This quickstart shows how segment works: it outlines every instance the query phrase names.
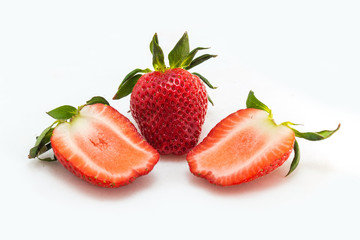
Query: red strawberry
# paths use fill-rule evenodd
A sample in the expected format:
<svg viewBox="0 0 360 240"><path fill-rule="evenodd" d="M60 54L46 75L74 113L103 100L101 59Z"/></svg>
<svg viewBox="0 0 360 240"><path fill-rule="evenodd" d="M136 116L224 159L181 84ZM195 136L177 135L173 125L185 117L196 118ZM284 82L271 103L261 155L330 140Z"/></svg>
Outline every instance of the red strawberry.
<svg viewBox="0 0 360 240"><path fill-rule="evenodd" d="M159 155L157 151L148 144L140 135L132 123L115 109L98 101L93 101L77 109L70 106L63 106L47 113L58 120L38 137L37 142L30 152L30 157L38 157L46 149L46 144L51 138L51 146L57 160L67 169L75 175L93 184L104 187L117 187L131 183L134 179L151 171L159 159ZM58 124L55 128L51 127L55 124Z"/></svg>
<svg viewBox="0 0 360 240"><path fill-rule="evenodd" d="M155 34L150 45L150 49L153 55L153 64L155 71L136 69L127 75L119 87L114 99L119 99L126 96L131 93L130 105L132 115L137 123L142 134L149 143L162 154L175 154L180 155L187 152L196 145L204 122L207 109L208 96L203 81L211 88L214 88L207 79L197 73L191 73L187 71L198 64L215 56L206 54L194 59L195 55L198 51L207 48L196 48L190 52L189 47L188 35L185 33L168 56L170 65L170 69L165 66L163 53L158 43L157 35ZM139 73L145 73L143 76Z"/></svg>
<svg viewBox="0 0 360 240"><path fill-rule="evenodd" d="M247 109L240 110L230 115L217 124L203 141L189 152L187 156L187 160L191 171L194 175L205 178L212 183L225 186L238 184L250 181L269 173L283 164L288 158L294 147L295 156L290 169L289 174L296 168L299 162L299 147L295 137L299 137L314 141L325 139L329 137L339 129L340 125L336 130L332 131L327 130L314 133L310 132L302 133L290 127L291 123L287 122L277 125L272 118L271 110L264 104L257 99L251 90L247 102Z"/></svg>

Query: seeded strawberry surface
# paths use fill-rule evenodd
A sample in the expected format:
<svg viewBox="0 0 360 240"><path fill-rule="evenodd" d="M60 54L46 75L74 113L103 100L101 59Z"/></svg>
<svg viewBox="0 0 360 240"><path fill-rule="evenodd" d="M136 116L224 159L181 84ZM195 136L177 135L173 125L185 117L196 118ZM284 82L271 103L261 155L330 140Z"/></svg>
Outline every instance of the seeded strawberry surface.
<svg viewBox="0 0 360 240"><path fill-rule="evenodd" d="M150 73L145 74L140 78L135 86L131 95L130 105L132 115L136 121L142 134L149 143L162 154L184 154L196 145L204 122L208 104L206 89L202 81L196 76L181 68L169 69L164 72L155 71Z"/></svg>
<svg viewBox="0 0 360 240"><path fill-rule="evenodd" d="M159 44L157 34L154 35L150 45L150 50L152 54L154 71L147 68L143 69L137 68L127 74L121 83L113 99L120 99L131 94L130 105L131 112L133 117L137 123L141 133L151 146L152 146L161 154L174 154L179 155L187 153L197 144L205 117L208 105L208 101L213 103L206 91L204 83L212 89L216 88L202 75L196 72L190 73L189 70L207 60L215 57L217 55L205 54L195 58L196 53L209 48L198 47L190 51L189 40L186 31L168 55L169 67L165 66L164 54Z"/></svg>

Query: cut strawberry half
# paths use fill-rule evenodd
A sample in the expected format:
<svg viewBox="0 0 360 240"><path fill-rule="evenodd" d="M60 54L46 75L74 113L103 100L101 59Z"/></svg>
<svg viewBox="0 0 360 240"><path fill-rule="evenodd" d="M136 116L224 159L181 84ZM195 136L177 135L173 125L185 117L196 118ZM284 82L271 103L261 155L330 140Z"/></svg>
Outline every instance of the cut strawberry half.
<svg viewBox="0 0 360 240"><path fill-rule="evenodd" d="M100 103L84 105L75 111L70 111L70 108L64 110L64 106L49 112L49 114L58 119L58 125L54 128L50 128L51 135L51 146L54 152L56 159L67 169L75 175L93 184L104 187L117 187L131 183L134 179L151 171L159 159L159 153L146 142L140 135L132 123L124 116L110 106ZM70 117L70 121L64 120L60 120L66 111ZM36 155L31 157L39 156L40 150ZM43 140L49 139L49 137L44 137Z"/></svg>
<svg viewBox="0 0 360 240"><path fill-rule="evenodd" d="M247 109L240 110L230 115L224 119L213 128L205 139L191 151L187 156L187 160L191 171L194 175L205 178L212 183L225 186L238 184L250 181L266 174L272 171L283 164L289 157L294 147L295 151L294 158L289 174L295 169L299 161L299 147L295 139L295 136L304 138L310 140L321 140L329 137L338 130L340 126L334 131L324 131L313 133L302 133L290 127L291 123L288 122L278 125L273 121L270 109L256 98L251 91L247 101Z"/></svg>
<svg viewBox="0 0 360 240"><path fill-rule="evenodd" d="M283 163L288 157L292 150L295 138L295 133L285 126L277 126L270 120L268 115L265 111L254 109L244 109L236 112L230 115L215 126L201 144L195 147L187 156L188 163L192 172L209 180L210 182L221 185L230 185L248 181L260 176L264 175Z"/></svg>

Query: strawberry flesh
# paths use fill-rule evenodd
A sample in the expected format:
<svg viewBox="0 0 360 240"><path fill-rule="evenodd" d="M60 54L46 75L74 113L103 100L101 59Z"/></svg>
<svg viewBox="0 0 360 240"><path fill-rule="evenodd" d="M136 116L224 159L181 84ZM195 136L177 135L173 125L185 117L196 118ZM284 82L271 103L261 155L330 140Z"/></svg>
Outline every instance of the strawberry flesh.
<svg viewBox="0 0 360 240"><path fill-rule="evenodd" d="M146 174L150 172L159 159L159 153L153 148L143 139L129 120L113 108L102 104L86 105L76 117L69 122L62 123L56 127L51 138L51 143L56 157L69 171L89 182L104 187L117 187L128 184L138 177Z"/></svg>
<svg viewBox="0 0 360 240"><path fill-rule="evenodd" d="M227 186L247 182L271 172L286 161L292 150L295 139L295 135L293 131L287 127L281 125L277 125L269 118L269 114L262 110L249 108L235 112L224 119L213 128L206 138L187 155L187 159L191 172L197 176L202 177L215 184Z"/></svg>

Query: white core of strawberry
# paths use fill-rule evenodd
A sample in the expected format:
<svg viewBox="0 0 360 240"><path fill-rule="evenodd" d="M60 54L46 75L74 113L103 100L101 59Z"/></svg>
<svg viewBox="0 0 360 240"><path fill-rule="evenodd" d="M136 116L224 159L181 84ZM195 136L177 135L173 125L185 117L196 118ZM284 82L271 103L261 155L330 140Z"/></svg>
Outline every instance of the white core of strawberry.
<svg viewBox="0 0 360 240"><path fill-rule="evenodd" d="M105 107L104 107L102 111L95 111L90 107L92 106L85 106L80 112L80 117L84 118L92 118L97 121L101 122L110 127L113 131L117 133L117 135L125 141L130 145L132 145L135 149L151 156L151 154L147 151L133 142L130 138L128 138L124 132L125 129L122 129L118 126L113 123L114 120L103 114Z"/></svg>

